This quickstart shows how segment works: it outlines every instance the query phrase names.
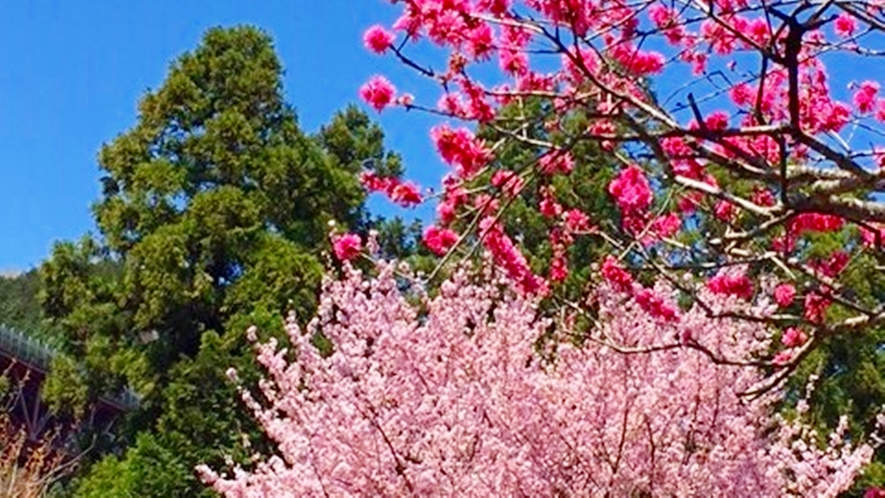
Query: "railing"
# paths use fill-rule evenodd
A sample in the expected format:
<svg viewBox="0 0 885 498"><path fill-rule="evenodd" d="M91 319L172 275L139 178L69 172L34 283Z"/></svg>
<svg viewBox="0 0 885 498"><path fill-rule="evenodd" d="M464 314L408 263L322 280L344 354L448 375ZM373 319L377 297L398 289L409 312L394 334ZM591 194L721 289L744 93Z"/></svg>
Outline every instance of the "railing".
<svg viewBox="0 0 885 498"><path fill-rule="evenodd" d="M43 340L28 335L0 323L0 352L11 358L24 363L45 373L50 370L52 361L58 352ZM101 397L102 401L108 404L114 405L123 410L135 409L140 404L140 396L128 387L120 395L109 397Z"/></svg>
<svg viewBox="0 0 885 498"><path fill-rule="evenodd" d="M50 346L41 340L24 334L0 323L0 351L5 352L9 356L46 372L50 369L51 362L56 353Z"/></svg>

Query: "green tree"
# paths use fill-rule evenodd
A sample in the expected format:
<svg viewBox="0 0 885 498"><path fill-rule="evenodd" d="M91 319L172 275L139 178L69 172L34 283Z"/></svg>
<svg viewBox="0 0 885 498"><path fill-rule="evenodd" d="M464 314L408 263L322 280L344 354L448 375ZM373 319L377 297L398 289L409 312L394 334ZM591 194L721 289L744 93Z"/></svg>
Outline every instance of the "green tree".
<svg viewBox="0 0 885 498"><path fill-rule="evenodd" d="M306 317L313 307L327 247L328 222L334 220L348 229L364 232L370 227L357 174L368 159L392 175L400 174L400 158L384 149L382 131L363 113L352 107L340 112L314 136L301 132L293 109L282 99L281 66L268 35L251 27L209 30L199 47L175 60L163 85L141 98L137 124L101 149L102 195L93 207L99 233L75 243L59 243L42 269L42 307L62 331L64 354L58 367L79 363L85 368L58 368L48 383L48 395L57 407L77 407L129 385L143 397L114 446L133 444L122 456L108 456L79 482L80 496L196 496L204 491L191 472L197 462L223 463L226 453L241 461L248 456L242 440L263 444L245 408L230 403L236 392L223 375L227 366L240 366L247 381L258 375L244 331L252 323L268 334L281 331L277 317L288 309Z"/></svg>
<svg viewBox="0 0 885 498"><path fill-rule="evenodd" d="M0 323L51 342L57 338L58 331L49 326L42 311L38 297L40 286L39 274L36 268L16 275L0 276Z"/></svg>

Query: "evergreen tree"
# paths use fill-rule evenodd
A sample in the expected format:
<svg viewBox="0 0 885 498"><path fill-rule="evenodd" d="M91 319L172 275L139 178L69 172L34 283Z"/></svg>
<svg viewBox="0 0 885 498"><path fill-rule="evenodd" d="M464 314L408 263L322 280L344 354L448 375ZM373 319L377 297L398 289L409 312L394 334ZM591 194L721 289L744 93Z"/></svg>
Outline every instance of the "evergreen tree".
<svg viewBox="0 0 885 498"><path fill-rule="evenodd" d="M223 463L225 454L241 461L250 454L242 442L263 443L244 408L229 401L236 394L224 376L226 365L240 365L250 379L251 351L243 337L247 325L256 324L269 334L281 330L280 313L291 310L305 317L312 311L322 272L329 222L333 219L350 230L365 232L370 224L363 205L365 195L356 174L369 159L392 175L400 174L399 157L384 150L382 130L354 107L339 113L315 136L300 130L294 110L283 100L282 67L268 35L251 27L209 30L198 48L176 59L160 89L148 92L140 102L138 123L102 148L99 157L103 190L93 209L99 233L77 243L61 242L41 269L43 308L62 331L64 352L46 385L47 395L57 408L76 411L101 394L112 393L129 385L142 396L141 405L113 446L104 445L104 450L130 448L123 454L107 457L79 482L79 496L194 496L204 491L193 476L193 466L202 461Z"/></svg>

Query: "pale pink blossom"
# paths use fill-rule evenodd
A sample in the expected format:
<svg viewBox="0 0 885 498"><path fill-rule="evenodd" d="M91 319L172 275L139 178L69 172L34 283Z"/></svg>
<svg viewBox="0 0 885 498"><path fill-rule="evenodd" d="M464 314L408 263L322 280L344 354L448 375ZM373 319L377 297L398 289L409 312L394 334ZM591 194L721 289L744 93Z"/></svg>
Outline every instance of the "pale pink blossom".
<svg viewBox="0 0 885 498"><path fill-rule="evenodd" d="M632 348L652 347L682 338L733 359L749 358L770 348L767 332L761 324L711 317L698 306L685 311L677 325L661 320L635 299L606 284L597 289L599 321L581 348L570 340L549 344L544 358L538 355L538 338L556 339L574 332L540 315L537 300L510 291L493 277L458 271L430 301L404 292L394 275L395 264L381 264L378 277L367 278L347 264L343 280L326 279L317 315L302 331L291 317L286 326L297 362L273 340L258 347L258 358L270 376L260 383L262 403L245 389L242 396L276 446L279 456L270 456L249 470L238 467L225 476L203 465L198 470L202 478L225 497L418 496L669 496L762 497L807 496L833 498L848 487L873 454L871 446L846 441L842 425L822 448L808 426L772 415L778 392L748 398L740 395L763 378L754 368L715 363L698 349L679 345L643 354L623 354L605 343ZM763 312L731 298L702 291L702 296L716 312L742 305L745 312ZM331 356L323 357L310 341L319 330L335 344ZM653 297L672 291L661 284L648 289ZM789 352L782 352L775 361L788 361Z"/></svg>

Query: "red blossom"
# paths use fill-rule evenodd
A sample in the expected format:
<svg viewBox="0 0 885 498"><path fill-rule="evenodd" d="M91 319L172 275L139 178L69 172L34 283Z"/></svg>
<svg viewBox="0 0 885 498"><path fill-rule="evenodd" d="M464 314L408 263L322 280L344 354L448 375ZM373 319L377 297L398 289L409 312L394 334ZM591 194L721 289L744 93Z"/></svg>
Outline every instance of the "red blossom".
<svg viewBox="0 0 885 498"><path fill-rule="evenodd" d="M730 95L733 102L740 107L751 105L755 100L755 92L747 83L740 83L731 88Z"/></svg>
<svg viewBox="0 0 885 498"><path fill-rule="evenodd" d="M877 487L869 488L864 492L863 498L885 498L885 489Z"/></svg>
<svg viewBox="0 0 885 498"><path fill-rule="evenodd" d="M477 10L495 15L502 15L510 8L511 0L476 0L476 6Z"/></svg>
<svg viewBox="0 0 885 498"><path fill-rule="evenodd" d="M516 197L522 190L525 184L525 180L515 172L506 170L498 170L492 175L491 182L492 186L501 189L503 193L509 197Z"/></svg>
<svg viewBox="0 0 885 498"><path fill-rule="evenodd" d="M485 148L483 143L475 138L471 132L464 128L454 130L447 125L441 125L431 129L431 135L439 153L445 162L455 167L459 177L466 179L470 178L491 159L491 153Z"/></svg>
<svg viewBox="0 0 885 498"><path fill-rule="evenodd" d="M879 224L872 224L873 230L866 227L861 227L860 232L862 241L865 246L873 248L878 244L882 244L885 243L885 225Z"/></svg>
<svg viewBox="0 0 885 498"><path fill-rule="evenodd" d="M412 0L396 3L403 14L393 27L408 34L404 44L423 38L439 51L403 53L400 60L440 85L439 108L462 124L438 124L430 133L441 159L452 167L461 193L443 191L437 210L440 227L476 216L496 215L532 181L539 195L522 195L519 201L546 218L560 245L534 268L548 268L553 281L563 278L568 247L579 233L591 229L587 212L567 209L582 201L559 175L572 172L576 161L569 153L605 152L598 166L629 163L617 172L606 188L619 211L620 227L593 219L611 231L610 241L631 259L643 246L617 244L633 236L644 246L675 238L683 228L705 234L695 241L699 254L708 254L706 243L762 234L758 241L739 241L740 249L751 253L765 250L757 243L770 239L772 248L825 275L838 276L860 243L818 262L808 255L806 234L841 230L845 222L836 212L857 224L866 245L876 233L862 219L868 197L865 185L878 177L884 156L873 142L870 150L852 150L860 139L852 133L835 135L862 116L885 118L885 98L880 97L880 82L861 77L844 98L838 90L849 75L827 69L823 55L831 51L863 56L863 16L835 5L822 7L819 24L804 32L796 59L761 65L748 63L755 56L771 61L771 50L787 60L789 29L763 4L749 0L712 0L712 11L693 4L598 2L579 0ZM655 75L706 71L708 65L723 73L699 80L731 103L709 98L691 100L702 92L686 85L665 98L657 98ZM531 281L511 249L517 247L503 227L497 227L488 248L516 281ZM751 300L758 286L746 276L722 275L709 280L709 291ZM384 190L405 206L421 202L417 189L367 176L363 181L371 191ZM390 51L394 34L376 25L365 33L366 45L375 52ZM804 293L806 315L818 320L825 311L829 288L821 287L811 299ZM379 110L396 101L394 88L386 92L366 89L364 99ZM517 149L536 155L535 171L510 172ZM795 305L796 289L786 284L775 289L773 299L782 307ZM650 258L667 258L682 250L671 243L647 251ZM579 45L557 45L550 32L579 38ZM543 111L543 116L507 111L513 107ZM726 195L716 194L685 179L707 184ZM485 70L497 64L504 70L493 77ZM834 33L853 40L832 40ZM790 178L779 178L785 165ZM745 199L764 209L750 209ZM649 212L660 204L663 214ZM877 125L865 118L859 125ZM499 165L492 151L502 155Z"/></svg>
<svg viewBox="0 0 885 498"><path fill-rule="evenodd" d="M529 294L546 294L548 290L544 279L533 273L525 257L509 236L504 233L502 227L490 218L486 218L480 223L483 236L483 244L491 254L496 264L502 267L520 291Z"/></svg>
<svg viewBox="0 0 885 498"><path fill-rule="evenodd" d="M483 60L488 59L494 48L494 38L492 30L490 26L484 23L478 25L467 34L467 45L468 51L474 60Z"/></svg>
<svg viewBox="0 0 885 498"><path fill-rule="evenodd" d="M733 222L737 212L735 205L725 200L719 200L714 207L714 214L716 218L724 222L729 223Z"/></svg>
<svg viewBox="0 0 885 498"><path fill-rule="evenodd" d="M540 192L539 211L545 218L556 218L560 216L563 211L562 207L556 200L552 188L543 188Z"/></svg>
<svg viewBox="0 0 885 498"><path fill-rule="evenodd" d="M824 260L811 261L810 266L823 275L833 278L842 272L849 262L850 258L847 252L841 250L835 251L826 259Z"/></svg>
<svg viewBox="0 0 885 498"><path fill-rule="evenodd" d="M589 231L591 228L589 217L582 211L578 209L571 209L566 211L563 216L567 230L572 233Z"/></svg>
<svg viewBox="0 0 885 498"><path fill-rule="evenodd" d="M360 180L363 186L370 192L388 192L395 180L388 177L380 177L372 172L364 171L360 176Z"/></svg>
<svg viewBox="0 0 885 498"><path fill-rule="evenodd" d="M729 120L729 117L727 113L723 111L716 111L711 113L706 117L705 122L705 126L709 129L715 131L721 131L727 129Z"/></svg>
<svg viewBox="0 0 885 498"><path fill-rule="evenodd" d="M804 213L794 217L789 226L794 235L798 236L806 232L826 232L835 231L841 229L844 224L844 220L838 216L816 213Z"/></svg>
<svg viewBox="0 0 885 498"><path fill-rule="evenodd" d="M555 255L551 261L549 273L549 278L551 282L561 282L567 279L568 273L568 266L564 254L559 253Z"/></svg>
<svg viewBox="0 0 885 498"><path fill-rule="evenodd" d="M770 190L762 188L755 190L752 197L752 202L760 206L766 207L770 207L775 205L776 201L774 196Z"/></svg>
<svg viewBox="0 0 885 498"><path fill-rule="evenodd" d="M540 158L539 163L540 170L546 175L561 174L570 174L574 167L574 161L570 153L566 151L553 151L545 154Z"/></svg>

